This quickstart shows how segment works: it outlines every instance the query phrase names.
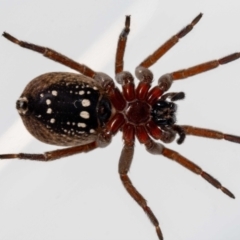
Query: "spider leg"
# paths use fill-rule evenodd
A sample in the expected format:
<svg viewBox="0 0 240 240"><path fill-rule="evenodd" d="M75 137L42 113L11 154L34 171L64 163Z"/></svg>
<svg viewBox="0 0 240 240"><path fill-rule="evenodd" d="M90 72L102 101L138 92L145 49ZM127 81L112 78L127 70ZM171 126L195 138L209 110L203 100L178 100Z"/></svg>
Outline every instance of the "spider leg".
<svg viewBox="0 0 240 240"><path fill-rule="evenodd" d="M62 149L46 152L42 154L30 154L26 153L10 154L1 154L0 156L0 160L7 159L19 159L30 160L43 161L45 162L59 159L60 158L70 156L75 154L84 152L88 152L97 148L98 146L97 142L93 142L88 144L79 146L70 147Z"/></svg>
<svg viewBox="0 0 240 240"><path fill-rule="evenodd" d="M163 146L162 144L155 142L151 140L146 143L145 144L147 151L148 151L153 154L157 154L162 155L170 159L175 161L194 173L198 175L200 175L207 181L215 187L220 190L227 195L232 198L236 198L235 197L227 188L223 187L221 183L210 175L204 171L198 166L197 165L178 153L174 151Z"/></svg>
<svg viewBox="0 0 240 240"><path fill-rule="evenodd" d="M196 17L194 18L192 22L175 35L173 36L157 49L153 54L149 56L141 63L138 65L146 68L148 68L154 64L156 62L169 50L179 41L179 39L183 37L189 33L202 17L202 13L201 13Z"/></svg>
<svg viewBox="0 0 240 240"><path fill-rule="evenodd" d="M181 100L185 98L185 93L183 92L169 92L167 93L166 93L161 96L161 100L166 100L168 98L171 100L169 101L174 101Z"/></svg>
<svg viewBox="0 0 240 240"><path fill-rule="evenodd" d="M51 49L37 45L19 40L14 37L11 35L5 32L2 35L10 41L24 48L26 48L42 54L46 57L50 59L60 63L83 74L84 75L89 77L94 78L95 74L95 72L91 69L90 68L75 61Z"/></svg>
<svg viewBox="0 0 240 240"><path fill-rule="evenodd" d="M144 211L147 215L154 226L155 226L156 230L159 240L163 240L163 236L161 230L159 226L159 222L150 208L147 204L147 202L144 198L133 185L129 177L128 178L128 173L131 165L134 153L134 140L135 130L132 124L125 124L123 128L124 147L123 147L120 158L119 163L118 171L120 175L120 178L125 188L130 195L138 204Z"/></svg>
<svg viewBox="0 0 240 240"><path fill-rule="evenodd" d="M240 136L236 136L228 134L227 134L217 131L209 129L201 128L185 125L181 125L180 127L184 130L185 134L189 135L193 135L195 136L208 138L219 139L219 140L224 139L228 141L230 141L236 143L240 143Z"/></svg>
<svg viewBox="0 0 240 240"><path fill-rule="evenodd" d="M98 138L96 141L83 145L75 146L62 149L59 149L43 153L44 154L30 154L26 153L10 154L1 154L0 156L0 160L7 159L24 159L28 160L45 161L50 161L80 153L87 152L91 151L99 147L101 148L105 147L110 144L112 136L113 135L106 132L102 132L104 133L99 134Z"/></svg>
<svg viewBox="0 0 240 240"><path fill-rule="evenodd" d="M119 38L117 46L116 56L115 63L115 74L119 73L123 71L123 66L124 64L123 59L126 45L127 39L127 37L130 31L130 16L126 16L125 22L125 26L120 35Z"/></svg>
<svg viewBox="0 0 240 240"><path fill-rule="evenodd" d="M226 64L239 58L240 58L240 52L237 52L224 57L220 59L207 62L185 69L180 70L170 73L170 76L171 74L173 80L177 80L182 79L195 75L199 74L203 72L208 71L217 67L220 65Z"/></svg>

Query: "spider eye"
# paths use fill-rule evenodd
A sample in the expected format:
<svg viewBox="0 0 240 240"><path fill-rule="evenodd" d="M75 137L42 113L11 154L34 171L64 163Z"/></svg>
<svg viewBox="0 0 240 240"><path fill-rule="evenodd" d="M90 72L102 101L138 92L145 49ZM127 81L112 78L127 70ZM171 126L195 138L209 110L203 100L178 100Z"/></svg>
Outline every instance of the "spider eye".
<svg viewBox="0 0 240 240"><path fill-rule="evenodd" d="M160 100L160 101L157 102L153 107L153 108L157 109L161 109L169 107L169 102Z"/></svg>
<svg viewBox="0 0 240 240"><path fill-rule="evenodd" d="M160 118L156 119L155 118L155 123L159 126L163 126L168 125L168 119Z"/></svg>
<svg viewBox="0 0 240 240"><path fill-rule="evenodd" d="M176 121L176 119L175 115L171 115L173 116L167 118L163 116L154 119L155 123L159 126L169 126L173 125Z"/></svg>
<svg viewBox="0 0 240 240"><path fill-rule="evenodd" d="M178 110L177 109L177 105L175 103L161 100L160 100L154 104L153 109L161 110L164 109L168 108L174 111Z"/></svg>

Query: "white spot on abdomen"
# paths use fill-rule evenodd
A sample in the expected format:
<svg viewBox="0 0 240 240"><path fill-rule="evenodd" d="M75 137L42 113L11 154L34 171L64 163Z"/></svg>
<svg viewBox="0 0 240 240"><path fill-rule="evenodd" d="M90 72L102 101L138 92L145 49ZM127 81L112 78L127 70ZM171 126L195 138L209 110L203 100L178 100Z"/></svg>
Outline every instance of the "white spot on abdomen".
<svg viewBox="0 0 240 240"><path fill-rule="evenodd" d="M78 123L77 125L78 127L82 127L85 128L86 126L86 124L84 123Z"/></svg>
<svg viewBox="0 0 240 240"><path fill-rule="evenodd" d="M90 101L87 99L83 99L82 102L82 106L85 107L90 106Z"/></svg>
<svg viewBox="0 0 240 240"><path fill-rule="evenodd" d="M48 114L51 114L52 113L52 109L50 108L48 108L47 111Z"/></svg>
<svg viewBox="0 0 240 240"><path fill-rule="evenodd" d="M50 118L50 123L55 123L55 119L53 117L51 120Z"/></svg>
<svg viewBox="0 0 240 240"><path fill-rule="evenodd" d="M57 94L58 94L56 90L53 90L52 93L52 95L57 96Z"/></svg>
<svg viewBox="0 0 240 240"><path fill-rule="evenodd" d="M88 119L90 116L88 112L86 111L82 111L81 113L80 111L80 116L85 119Z"/></svg>

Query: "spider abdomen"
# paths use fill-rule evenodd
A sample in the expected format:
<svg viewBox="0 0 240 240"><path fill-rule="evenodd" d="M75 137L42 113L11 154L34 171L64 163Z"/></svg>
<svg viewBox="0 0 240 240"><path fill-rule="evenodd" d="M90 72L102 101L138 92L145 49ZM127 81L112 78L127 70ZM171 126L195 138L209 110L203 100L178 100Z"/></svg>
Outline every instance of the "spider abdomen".
<svg viewBox="0 0 240 240"><path fill-rule="evenodd" d="M106 123L111 115L111 106L110 102L103 92L102 88L94 81L90 78L78 74L60 73L47 73L36 78L29 83L17 102L17 108L19 113L22 118L25 125L30 133L41 141L52 144L59 145L79 145L94 141L96 138L100 128Z"/></svg>

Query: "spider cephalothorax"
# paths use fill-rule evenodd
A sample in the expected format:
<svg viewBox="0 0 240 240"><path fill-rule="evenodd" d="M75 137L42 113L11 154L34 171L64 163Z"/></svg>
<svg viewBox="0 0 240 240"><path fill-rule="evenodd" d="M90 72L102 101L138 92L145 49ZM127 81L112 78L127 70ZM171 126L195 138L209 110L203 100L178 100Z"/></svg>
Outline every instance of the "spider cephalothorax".
<svg viewBox="0 0 240 240"><path fill-rule="evenodd" d="M119 37L117 48L115 67L116 81L122 85L122 92L116 87L113 80L106 74L94 71L88 67L78 63L51 49L18 40L6 32L3 36L14 43L42 54L46 57L80 72L82 74L64 73L49 73L41 75L30 82L26 87L16 104L17 109L26 127L33 136L46 143L71 147L39 154L28 154L24 153L14 154L0 154L0 159L9 159L13 158L43 161L49 161L79 153L90 151L99 147L104 147L110 144L112 138L118 131L122 131L124 144L120 157L118 170L122 183L130 195L145 212L155 227L159 239L163 240L163 236L157 219L144 198L133 185L128 175L133 157L135 136L140 143L145 145L147 151L151 153L165 156L204 178L204 179L230 197L234 198L233 194L218 181L195 164L180 154L155 141L160 140L165 143L173 142L177 133L179 137L177 143L182 144L186 135L192 135L217 139L223 139L240 144L240 137L219 132L213 130L176 124L176 114L177 106L174 102L184 98L184 92L168 92L172 84L176 80L182 79L210 70L239 58L240 53L235 53L220 59L207 62L188 68L166 74L159 78L157 85L151 88L154 74L148 69L183 37L190 32L203 15L199 14L192 22L168 40L151 55L146 58L136 69L135 74L139 82L135 88L133 75L123 69L123 58L128 34L130 30L130 16L126 16L125 27Z"/></svg>

